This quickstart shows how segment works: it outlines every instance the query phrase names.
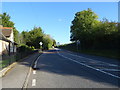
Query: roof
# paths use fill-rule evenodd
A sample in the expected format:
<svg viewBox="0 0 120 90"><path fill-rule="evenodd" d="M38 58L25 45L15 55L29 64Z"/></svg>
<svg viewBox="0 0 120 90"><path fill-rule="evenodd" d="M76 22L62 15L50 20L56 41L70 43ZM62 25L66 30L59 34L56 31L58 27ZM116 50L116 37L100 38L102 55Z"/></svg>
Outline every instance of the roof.
<svg viewBox="0 0 120 90"><path fill-rule="evenodd" d="M14 29L11 27L3 27L0 29Z"/></svg>
<svg viewBox="0 0 120 90"><path fill-rule="evenodd" d="M5 37L9 37L12 31L11 29L2 29L2 32Z"/></svg>
<svg viewBox="0 0 120 90"><path fill-rule="evenodd" d="M7 42L12 42L6 38L1 32L0 34L0 40L3 40Z"/></svg>
<svg viewBox="0 0 120 90"><path fill-rule="evenodd" d="M5 40L3 41L14 43L14 45L19 45L15 42L13 42L7 39L7 38L5 37L10 36L11 33L13 28L11 27L1 27L0 25L0 40ZM2 31L2 32L1 33L1 31Z"/></svg>
<svg viewBox="0 0 120 90"><path fill-rule="evenodd" d="M12 32L12 29L14 28L10 27L0 27L1 30L2 28L2 32L5 37L9 37Z"/></svg>
<svg viewBox="0 0 120 90"><path fill-rule="evenodd" d="M4 41L13 43L15 45L19 45L15 42L13 42L9 40L1 33L0 34L0 40L3 40Z"/></svg>

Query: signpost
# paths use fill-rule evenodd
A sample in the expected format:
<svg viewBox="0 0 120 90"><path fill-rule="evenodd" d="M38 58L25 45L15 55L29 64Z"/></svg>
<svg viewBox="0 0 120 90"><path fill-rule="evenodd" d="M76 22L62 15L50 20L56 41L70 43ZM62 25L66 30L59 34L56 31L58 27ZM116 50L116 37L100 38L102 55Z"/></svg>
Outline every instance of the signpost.
<svg viewBox="0 0 120 90"><path fill-rule="evenodd" d="M79 48L80 42L78 39L76 42L77 48L77 53Z"/></svg>
<svg viewBox="0 0 120 90"><path fill-rule="evenodd" d="M40 45L41 50L42 48L43 43L42 42L39 43Z"/></svg>

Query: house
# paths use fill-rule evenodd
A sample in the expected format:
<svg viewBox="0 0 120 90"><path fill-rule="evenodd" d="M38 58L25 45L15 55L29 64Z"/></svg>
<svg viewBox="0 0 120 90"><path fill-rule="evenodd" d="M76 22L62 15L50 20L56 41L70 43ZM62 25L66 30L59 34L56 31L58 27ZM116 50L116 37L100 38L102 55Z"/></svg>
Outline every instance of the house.
<svg viewBox="0 0 120 90"><path fill-rule="evenodd" d="M14 42L13 28L9 27L4 27L0 26L0 55L7 54L11 55L9 54L14 53L16 52L16 47L17 43Z"/></svg>

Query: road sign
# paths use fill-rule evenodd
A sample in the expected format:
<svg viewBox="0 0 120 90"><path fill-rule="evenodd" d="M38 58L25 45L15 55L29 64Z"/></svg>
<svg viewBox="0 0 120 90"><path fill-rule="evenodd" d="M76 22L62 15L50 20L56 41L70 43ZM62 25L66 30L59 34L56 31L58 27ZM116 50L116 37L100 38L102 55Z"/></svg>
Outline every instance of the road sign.
<svg viewBox="0 0 120 90"><path fill-rule="evenodd" d="M39 44L42 45L44 43L40 42Z"/></svg>
<svg viewBox="0 0 120 90"><path fill-rule="evenodd" d="M78 41L77 39L77 45L81 44L80 43L79 39Z"/></svg>

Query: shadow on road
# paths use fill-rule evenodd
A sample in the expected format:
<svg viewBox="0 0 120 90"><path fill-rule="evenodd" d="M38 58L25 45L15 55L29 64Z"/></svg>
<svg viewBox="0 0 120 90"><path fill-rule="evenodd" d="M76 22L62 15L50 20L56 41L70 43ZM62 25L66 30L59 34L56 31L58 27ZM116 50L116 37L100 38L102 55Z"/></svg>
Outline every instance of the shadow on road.
<svg viewBox="0 0 120 90"><path fill-rule="evenodd" d="M38 71L42 71L50 73L54 73L59 75L70 76L76 76L86 79L90 80L95 82L104 83L110 84L115 86L120 87L120 80L119 80L116 78L114 78L108 75L106 75L102 73L91 69L84 66L80 65L76 63L61 57L61 56L58 55L56 50L48 50L50 51L45 51L44 54L42 54L37 64L37 68L40 68L36 70ZM21 64L28 66L30 65L28 64L32 62L27 62L30 60L27 61L26 59L25 61L21 62ZM62 53L61 51L60 53Z"/></svg>

